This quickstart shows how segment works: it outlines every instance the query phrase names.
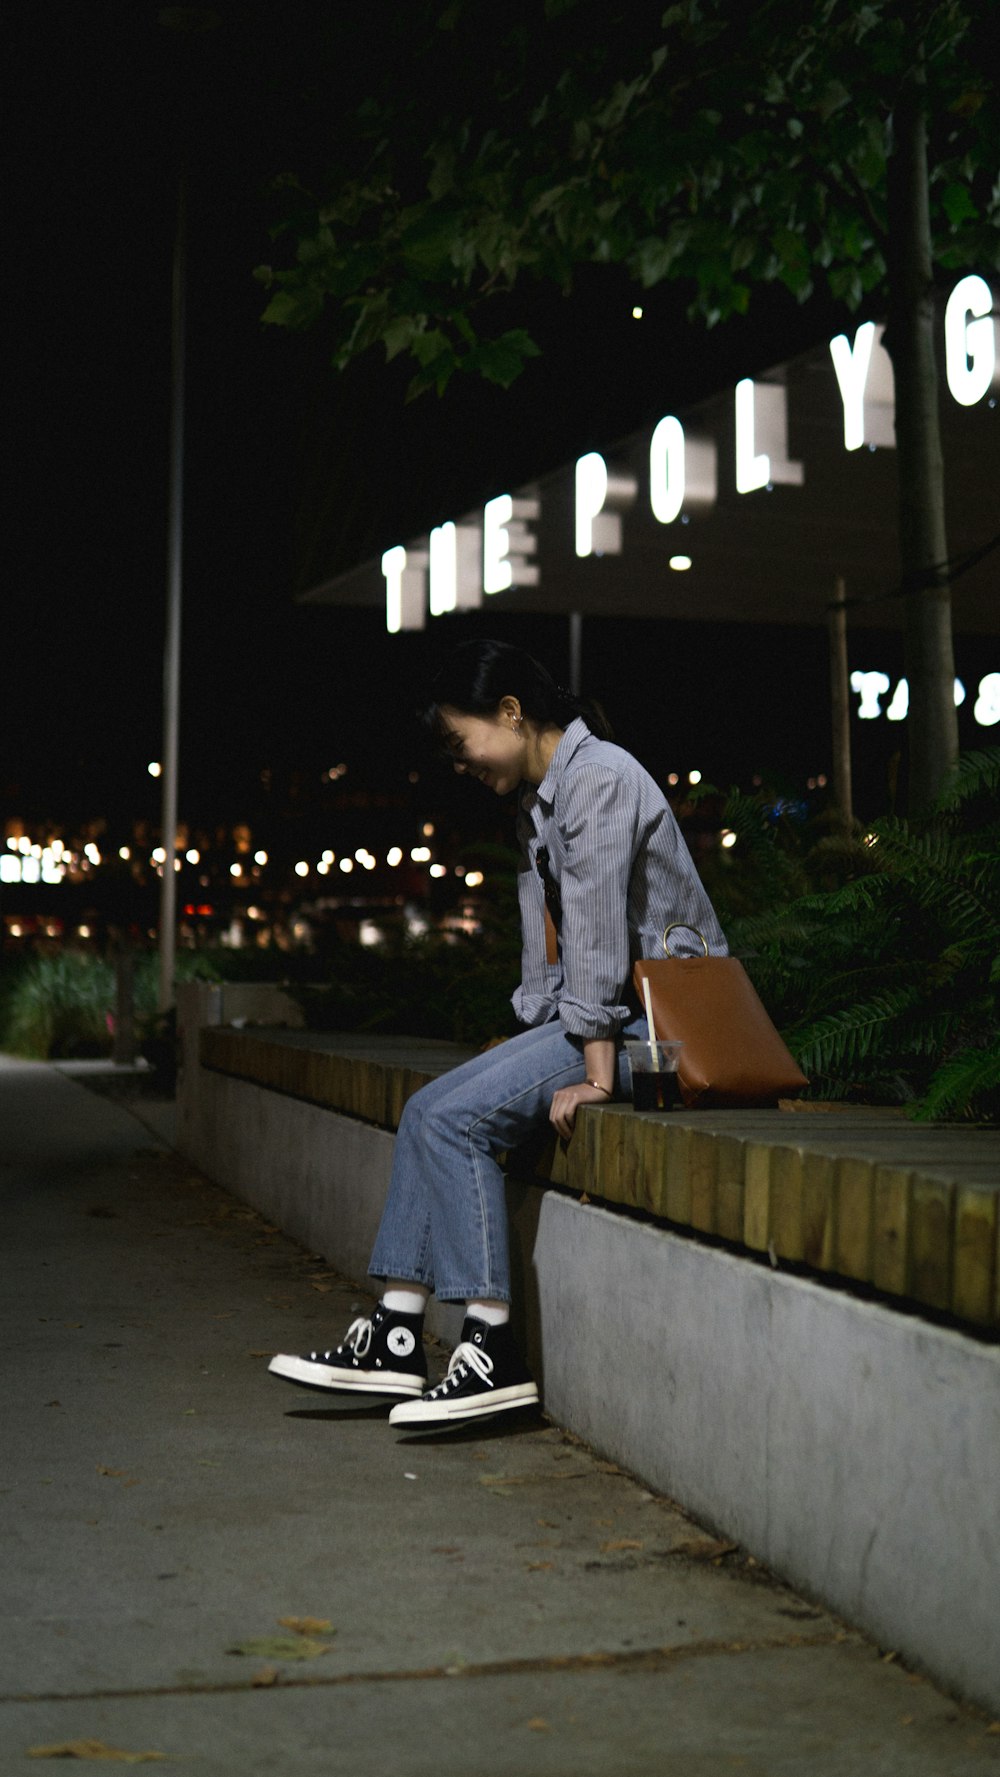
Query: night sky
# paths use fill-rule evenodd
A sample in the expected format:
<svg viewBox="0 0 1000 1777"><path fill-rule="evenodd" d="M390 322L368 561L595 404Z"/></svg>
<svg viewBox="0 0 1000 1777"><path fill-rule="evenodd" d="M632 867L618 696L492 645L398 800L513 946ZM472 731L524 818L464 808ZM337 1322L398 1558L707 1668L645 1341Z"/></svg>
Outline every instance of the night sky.
<svg viewBox="0 0 1000 1777"><path fill-rule="evenodd" d="M258 818L264 768L276 783L346 760L356 781L398 786L415 762L407 715L433 662L452 642L478 630L524 641L565 671L565 624L498 616L436 620L424 635L387 638L381 612L297 607L295 593L499 492L625 434L756 369L828 335L833 311L768 297L753 318L708 335L687 329L678 292L646 294L644 321L631 320L633 293L615 270L585 273L574 296L527 294L510 312L534 329L545 354L508 393L478 383L404 406L405 376L375 358L336 378L321 333L294 337L259 324L265 295L250 274L271 252L267 230L278 210L264 188L274 174L322 158L324 117L362 89L373 57L404 53L389 27L401 8L320 6L219 5L220 28L185 43L160 28L155 4L60 5L22 1L7 8L3 27L13 188L8 265L8 504L0 729L0 815L71 824L92 815L155 818L159 794L145 767L161 751L171 259L178 167L176 119L185 93L191 147L180 813L194 824ZM824 711L784 708L790 674L824 675L821 635L744 629L737 648L709 627L614 623L587 622L584 681L607 702L621 738L663 769L700 765L726 779L763 767L792 774L826 768ZM895 637L882 652L898 662Z"/></svg>

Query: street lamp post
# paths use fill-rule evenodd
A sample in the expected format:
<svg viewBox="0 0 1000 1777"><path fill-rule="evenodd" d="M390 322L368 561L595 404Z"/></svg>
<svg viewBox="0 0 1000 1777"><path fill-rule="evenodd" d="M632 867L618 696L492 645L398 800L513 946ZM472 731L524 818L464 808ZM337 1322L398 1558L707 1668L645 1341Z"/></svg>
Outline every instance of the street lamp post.
<svg viewBox="0 0 1000 1777"><path fill-rule="evenodd" d="M178 759L182 585L186 252L186 176L182 168L179 179L177 218L172 273L171 384L167 558L167 601L164 664L164 722L163 731L161 827L164 856L160 903L159 938L159 1011L165 1014L173 1004L176 949L176 879L175 862L178 807Z"/></svg>
<svg viewBox="0 0 1000 1777"><path fill-rule="evenodd" d="M176 954L176 843L182 589L186 268L187 237L187 182L188 150L191 140L190 112L199 64L193 59L192 40L212 31L222 23L219 14L207 6L163 6L157 15L160 27L177 35L180 67L177 100L179 174L177 216L172 269L171 376L167 562L167 603L164 666L164 710L161 819L164 856L159 925L159 1011L165 1014L175 1002L174 978Z"/></svg>

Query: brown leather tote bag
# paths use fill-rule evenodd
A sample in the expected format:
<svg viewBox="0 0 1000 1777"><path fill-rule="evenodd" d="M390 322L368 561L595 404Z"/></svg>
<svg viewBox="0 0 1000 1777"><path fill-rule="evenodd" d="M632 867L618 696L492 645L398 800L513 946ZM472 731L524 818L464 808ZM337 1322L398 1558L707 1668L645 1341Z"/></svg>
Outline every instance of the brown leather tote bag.
<svg viewBox="0 0 1000 1777"><path fill-rule="evenodd" d="M677 1075L682 1101L687 1108L773 1107L780 1098L798 1095L808 1084L771 1020L739 959L710 955L703 934L678 922L666 928L663 938L664 957L637 960L632 977L642 1004L644 982L649 980L656 1037L683 1041ZM669 953L668 940L676 929L693 930L705 949L703 956L681 957Z"/></svg>

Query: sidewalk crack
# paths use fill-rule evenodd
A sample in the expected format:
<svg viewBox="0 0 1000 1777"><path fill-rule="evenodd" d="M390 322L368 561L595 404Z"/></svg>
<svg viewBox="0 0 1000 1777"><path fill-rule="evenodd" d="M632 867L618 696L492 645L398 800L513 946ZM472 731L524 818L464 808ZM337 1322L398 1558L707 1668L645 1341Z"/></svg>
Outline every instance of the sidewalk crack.
<svg viewBox="0 0 1000 1777"><path fill-rule="evenodd" d="M269 1686L254 1685L251 1679L128 1688L98 1688L86 1691L55 1691L0 1694L0 1704L106 1701L155 1697L217 1695L296 1689L504 1677L549 1673L599 1671L658 1671L688 1660L767 1652L819 1648L848 1643L863 1645L863 1637L841 1629L808 1635L797 1633L740 1640L703 1640L642 1649L514 1658L456 1665L282 1677Z"/></svg>

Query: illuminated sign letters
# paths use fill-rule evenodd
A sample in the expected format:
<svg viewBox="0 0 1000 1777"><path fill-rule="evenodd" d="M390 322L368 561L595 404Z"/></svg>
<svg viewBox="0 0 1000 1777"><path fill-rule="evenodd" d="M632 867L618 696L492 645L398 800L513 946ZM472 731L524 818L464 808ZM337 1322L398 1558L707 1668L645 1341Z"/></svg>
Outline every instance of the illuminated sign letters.
<svg viewBox="0 0 1000 1777"><path fill-rule="evenodd" d="M1000 723L1000 672L993 672L984 676L979 685L977 701L974 707L974 717L981 726L993 726Z"/></svg>
<svg viewBox="0 0 1000 1777"><path fill-rule="evenodd" d="M802 485L804 480L803 464L787 459L787 392L781 384L755 383L750 379L743 379L735 389L736 444L736 485L738 493L748 493L760 488L777 484Z"/></svg>
<svg viewBox="0 0 1000 1777"><path fill-rule="evenodd" d="M657 423L650 440L650 504L654 517L662 524L672 523L679 517L685 506L707 508L714 504L717 494L717 451L712 440L686 437L682 423L674 416L666 416Z"/></svg>
<svg viewBox="0 0 1000 1777"><path fill-rule="evenodd" d="M481 604L482 592L480 573L482 534L476 527L448 522L431 530L429 537L429 606L432 617L454 610L475 608Z"/></svg>
<svg viewBox="0 0 1000 1777"><path fill-rule="evenodd" d="M879 699L889 691L891 681L885 673L877 671L855 671L851 673L851 688L859 697L858 717L862 719L875 719L884 713L889 721L903 721L907 716L909 704L908 682L905 677L899 679L891 700L883 712ZM991 726L1000 721L1000 673L990 673L980 681L978 698L974 707L975 719L980 726ZM959 707L966 701L966 687L956 676L953 685L954 706Z"/></svg>
<svg viewBox="0 0 1000 1777"><path fill-rule="evenodd" d="M526 521L538 519L541 504L535 499L516 498L503 494L489 501L484 508L483 547L483 589L486 594L494 594L515 586L537 586L539 579L539 567L525 559L537 550L537 539L527 528Z"/></svg>
<svg viewBox="0 0 1000 1777"><path fill-rule="evenodd" d="M844 444L848 451L855 451L865 444L887 447L895 446L894 411L894 386L891 360L881 343L884 329L867 321L858 328L852 346L846 335L839 335L830 341L830 350L840 390L844 414Z"/></svg>
<svg viewBox="0 0 1000 1777"><path fill-rule="evenodd" d="M610 471L604 459L599 453L591 452L577 460L575 474L575 549L578 557L622 553L622 526L621 515L634 501L637 489L634 479L626 472Z"/></svg>
<svg viewBox="0 0 1000 1777"><path fill-rule="evenodd" d="M386 627L389 633L397 633L401 630L423 629L425 621L425 573L427 558L426 553L395 546L384 553L381 559L381 570L386 582Z"/></svg>
<svg viewBox="0 0 1000 1777"><path fill-rule="evenodd" d="M481 513L440 524L413 545L391 547L381 557L388 631L423 628L428 607L432 616L481 606L484 596L541 584L535 523L541 518L541 500L529 493L502 494L487 502ZM883 343L884 328L869 320L828 342L841 403L845 451L895 446L893 366ZM788 456L789 393L778 371L774 380L741 379L735 386L735 487L738 495L781 485L800 488L805 480L805 464ZM943 315L947 387L957 404L970 408L1000 388L1000 328L991 287L980 275L966 275L954 284ZM654 426L648 442L649 510L656 523L666 527L711 509L718 500L718 443L711 437L689 435L678 416L667 414ZM575 461L573 495L574 548L578 559L621 554L625 545L625 517L637 499L637 467L616 467L594 450ZM909 701L905 679L898 681L890 699L890 681L880 672L854 674L861 718L904 719ZM981 682L975 717L984 727L1000 721L1000 674L988 674ZM695 527L678 549L679 536L663 550L667 565L678 572L698 567Z"/></svg>
<svg viewBox="0 0 1000 1777"><path fill-rule="evenodd" d="M983 398L998 379L996 324L992 313L993 299L989 285L980 277L972 275L960 280L950 295L945 312L946 375L950 392L960 405L971 406Z"/></svg>

